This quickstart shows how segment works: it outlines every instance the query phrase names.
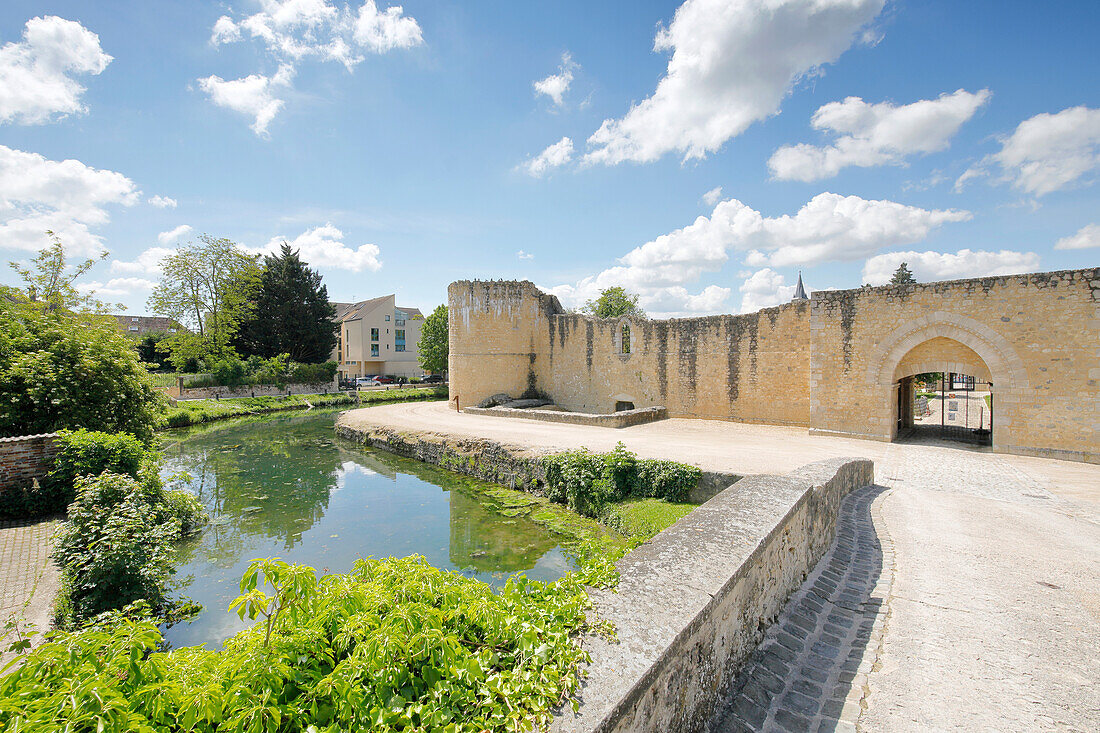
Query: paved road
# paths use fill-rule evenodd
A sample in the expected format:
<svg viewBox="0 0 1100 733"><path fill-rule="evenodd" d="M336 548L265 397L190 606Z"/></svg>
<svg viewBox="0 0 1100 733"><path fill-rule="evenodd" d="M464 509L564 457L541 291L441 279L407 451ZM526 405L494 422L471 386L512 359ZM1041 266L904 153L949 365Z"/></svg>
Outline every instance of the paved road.
<svg viewBox="0 0 1100 733"><path fill-rule="evenodd" d="M938 444L889 444L810 436L802 429L674 419L620 430L458 414L437 403L378 407L348 413L348 422L483 437L537 450L585 446L604 451L620 440L641 456L684 459L707 469L739 473L783 473L811 461L838 456L867 456L876 462L876 487L854 495L845 503L838 544L806 581L743 674L711 730L1016 731L1100 731L1100 466L995 454L987 450Z"/></svg>

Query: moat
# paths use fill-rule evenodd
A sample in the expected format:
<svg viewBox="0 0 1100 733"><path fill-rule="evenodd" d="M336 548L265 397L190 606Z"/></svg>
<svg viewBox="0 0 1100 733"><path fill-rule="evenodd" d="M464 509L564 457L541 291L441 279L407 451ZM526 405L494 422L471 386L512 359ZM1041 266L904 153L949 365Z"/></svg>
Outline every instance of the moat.
<svg viewBox="0 0 1100 733"><path fill-rule="evenodd" d="M523 516L508 517L475 490L478 482L414 461L354 446L333 436L336 410L215 424L171 432L164 435L165 478L185 470L191 479L182 483L199 497L212 518L209 527L181 547L175 579L178 595L188 597L204 606L196 620L167 629L166 638L174 647L204 643L213 648L249 624L226 610L238 593L238 582L250 560L261 557L277 557L332 572L347 572L358 557L423 555L433 565L501 586L516 571L538 580L554 580L572 568L555 535Z"/></svg>

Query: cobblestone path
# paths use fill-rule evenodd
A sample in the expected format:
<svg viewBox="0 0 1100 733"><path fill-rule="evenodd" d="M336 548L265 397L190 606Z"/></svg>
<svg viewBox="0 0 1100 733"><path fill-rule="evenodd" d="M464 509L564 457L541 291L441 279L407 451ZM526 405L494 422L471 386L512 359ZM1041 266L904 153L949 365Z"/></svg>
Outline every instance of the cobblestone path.
<svg viewBox="0 0 1100 733"><path fill-rule="evenodd" d="M789 602L737 679L730 698L708 727L708 733L739 733L743 731L855 731L868 676L880 646L885 613L881 613L893 578L893 549L872 502L887 489L873 485L851 493L841 505L834 544Z"/></svg>
<svg viewBox="0 0 1100 733"><path fill-rule="evenodd" d="M34 521L0 521L0 624L4 623L13 615L35 624L40 631L44 631L50 622L50 608L56 588L56 574L49 562L50 539L60 524L56 519ZM7 646L5 634L0 628L0 649ZM7 656L0 654L0 665L7 661Z"/></svg>

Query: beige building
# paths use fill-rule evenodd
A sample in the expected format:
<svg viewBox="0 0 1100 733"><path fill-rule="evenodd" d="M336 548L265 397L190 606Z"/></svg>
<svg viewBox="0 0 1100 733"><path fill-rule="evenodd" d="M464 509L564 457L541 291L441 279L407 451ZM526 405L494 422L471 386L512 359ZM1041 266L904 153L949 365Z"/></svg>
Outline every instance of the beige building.
<svg viewBox="0 0 1100 733"><path fill-rule="evenodd" d="M425 374L418 364L417 349L424 317L418 308L396 307L395 294L353 303L333 303L336 309L336 319L340 326L337 346L330 358L337 362L340 375L346 378L383 375L415 377Z"/></svg>
<svg viewBox="0 0 1100 733"><path fill-rule="evenodd" d="M116 320L121 331L128 335L135 337L141 337L148 333L160 332L171 335L184 328L178 322L171 318L156 316L138 316L117 314L112 316Z"/></svg>
<svg viewBox="0 0 1100 733"><path fill-rule="evenodd" d="M922 404L916 378L933 372L950 376L932 406L940 432L992 445L993 451L1100 462L1100 268L1077 270L813 293L812 297L749 314L663 320L633 318L597 319L564 311L557 299L527 282L459 281L449 289L450 397L460 409L496 393L547 397L568 410L597 413L661 405L671 417L705 418L807 427L812 432L887 441L905 438L929 422L927 399Z"/></svg>

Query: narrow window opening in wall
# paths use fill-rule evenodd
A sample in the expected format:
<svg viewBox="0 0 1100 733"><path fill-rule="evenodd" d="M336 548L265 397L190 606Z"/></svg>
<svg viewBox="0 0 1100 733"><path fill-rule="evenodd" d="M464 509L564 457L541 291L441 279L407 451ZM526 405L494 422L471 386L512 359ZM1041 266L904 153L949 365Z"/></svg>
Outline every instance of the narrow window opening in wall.
<svg viewBox="0 0 1100 733"><path fill-rule="evenodd" d="M617 401L615 405L615 411L618 412L626 411L635 409L634 403L627 401Z"/></svg>
<svg viewBox="0 0 1100 733"><path fill-rule="evenodd" d="M621 330L620 353L625 354L631 354L630 332L630 328L629 324L623 324Z"/></svg>
<svg viewBox="0 0 1100 733"><path fill-rule="evenodd" d="M371 341L379 341L379 328L371 328Z"/></svg>

